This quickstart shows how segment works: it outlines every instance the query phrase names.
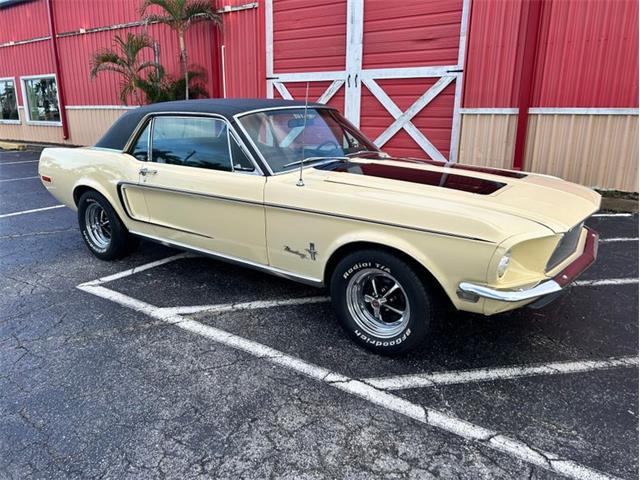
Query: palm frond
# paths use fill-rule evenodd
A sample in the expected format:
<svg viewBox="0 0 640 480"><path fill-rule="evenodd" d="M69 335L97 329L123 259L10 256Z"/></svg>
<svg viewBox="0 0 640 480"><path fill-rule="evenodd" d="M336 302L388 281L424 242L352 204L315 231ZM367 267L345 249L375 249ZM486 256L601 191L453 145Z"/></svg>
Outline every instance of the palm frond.
<svg viewBox="0 0 640 480"><path fill-rule="evenodd" d="M166 12L168 16L176 18L180 16L180 5L174 0L144 0L141 6L139 11L140 15L144 17L146 13L149 8L154 6L158 7Z"/></svg>
<svg viewBox="0 0 640 480"><path fill-rule="evenodd" d="M217 25L221 25L221 20L220 15L216 13L209 1L205 0L190 0L187 4L184 10L184 20L190 23L194 23L206 21L212 22Z"/></svg>

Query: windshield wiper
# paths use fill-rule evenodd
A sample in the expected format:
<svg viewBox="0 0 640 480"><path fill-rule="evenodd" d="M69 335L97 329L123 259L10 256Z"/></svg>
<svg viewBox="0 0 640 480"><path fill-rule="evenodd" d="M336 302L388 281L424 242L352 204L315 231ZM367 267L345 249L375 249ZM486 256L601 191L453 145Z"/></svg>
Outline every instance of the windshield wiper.
<svg viewBox="0 0 640 480"><path fill-rule="evenodd" d="M362 154L376 154L383 157L385 156L384 152L380 151L370 150L360 150L358 151L346 154L347 157L351 157Z"/></svg>
<svg viewBox="0 0 640 480"><path fill-rule="evenodd" d="M327 160L331 161L340 160L348 160L348 157L344 156L317 156L315 157L309 157L283 165L283 169L284 168L295 165L304 164L308 162Z"/></svg>

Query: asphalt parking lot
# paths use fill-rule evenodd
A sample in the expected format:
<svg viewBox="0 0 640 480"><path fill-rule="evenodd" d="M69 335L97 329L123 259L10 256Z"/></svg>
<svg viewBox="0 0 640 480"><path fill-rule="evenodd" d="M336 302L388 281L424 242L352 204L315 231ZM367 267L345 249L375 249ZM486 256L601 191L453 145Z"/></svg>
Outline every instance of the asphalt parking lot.
<svg viewBox="0 0 640 480"><path fill-rule="evenodd" d="M74 212L58 206L37 180L37 149L24 152L0 152L0 478L252 478L417 478L626 478L638 478L638 215L601 215L588 220L601 236L598 262L561 298L541 310L525 309L488 318L456 313L444 320L433 338L414 354L392 359L376 356L356 347L339 330L323 291L145 242L135 254L122 261L107 264L92 257L80 239Z"/></svg>

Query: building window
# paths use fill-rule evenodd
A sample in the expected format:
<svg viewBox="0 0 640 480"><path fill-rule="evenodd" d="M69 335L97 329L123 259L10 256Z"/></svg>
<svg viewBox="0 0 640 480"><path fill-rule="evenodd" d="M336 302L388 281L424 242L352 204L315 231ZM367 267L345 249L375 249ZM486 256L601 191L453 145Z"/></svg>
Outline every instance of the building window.
<svg viewBox="0 0 640 480"><path fill-rule="evenodd" d="M19 119L15 80L12 78L0 78L0 122L5 123L19 123Z"/></svg>
<svg viewBox="0 0 640 480"><path fill-rule="evenodd" d="M58 94L56 80L54 75L41 76L22 77L24 102L27 122L33 122L53 124L61 125Z"/></svg>

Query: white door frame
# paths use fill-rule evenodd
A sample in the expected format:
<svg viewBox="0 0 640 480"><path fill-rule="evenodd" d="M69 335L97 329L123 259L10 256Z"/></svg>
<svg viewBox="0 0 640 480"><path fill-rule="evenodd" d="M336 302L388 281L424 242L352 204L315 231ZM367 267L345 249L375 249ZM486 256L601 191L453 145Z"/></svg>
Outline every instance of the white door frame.
<svg viewBox="0 0 640 480"><path fill-rule="evenodd" d="M347 0L347 29L345 70L274 74L273 51L273 0L265 0L267 97L273 98L275 88L284 99L294 98L283 83L290 82L333 82L316 101L322 103L328 102L342 86L346 84L344 113L346 117L359 128L360 120L361 88L363 83L367 88L395 119L388 128L374 140L377 146L381 147L403 128L421 148L431 157L436 160L447 160L418 128L410 121L451 83L456 81L449 161L457 162L460 131L463 72L466 50L470 0L463 0L458 57L456 65L424 67L362 69L364 14L364 0ZM410 106L406 111L402 111L375 81L380 79L425 78L440 78Z"/></svg>

